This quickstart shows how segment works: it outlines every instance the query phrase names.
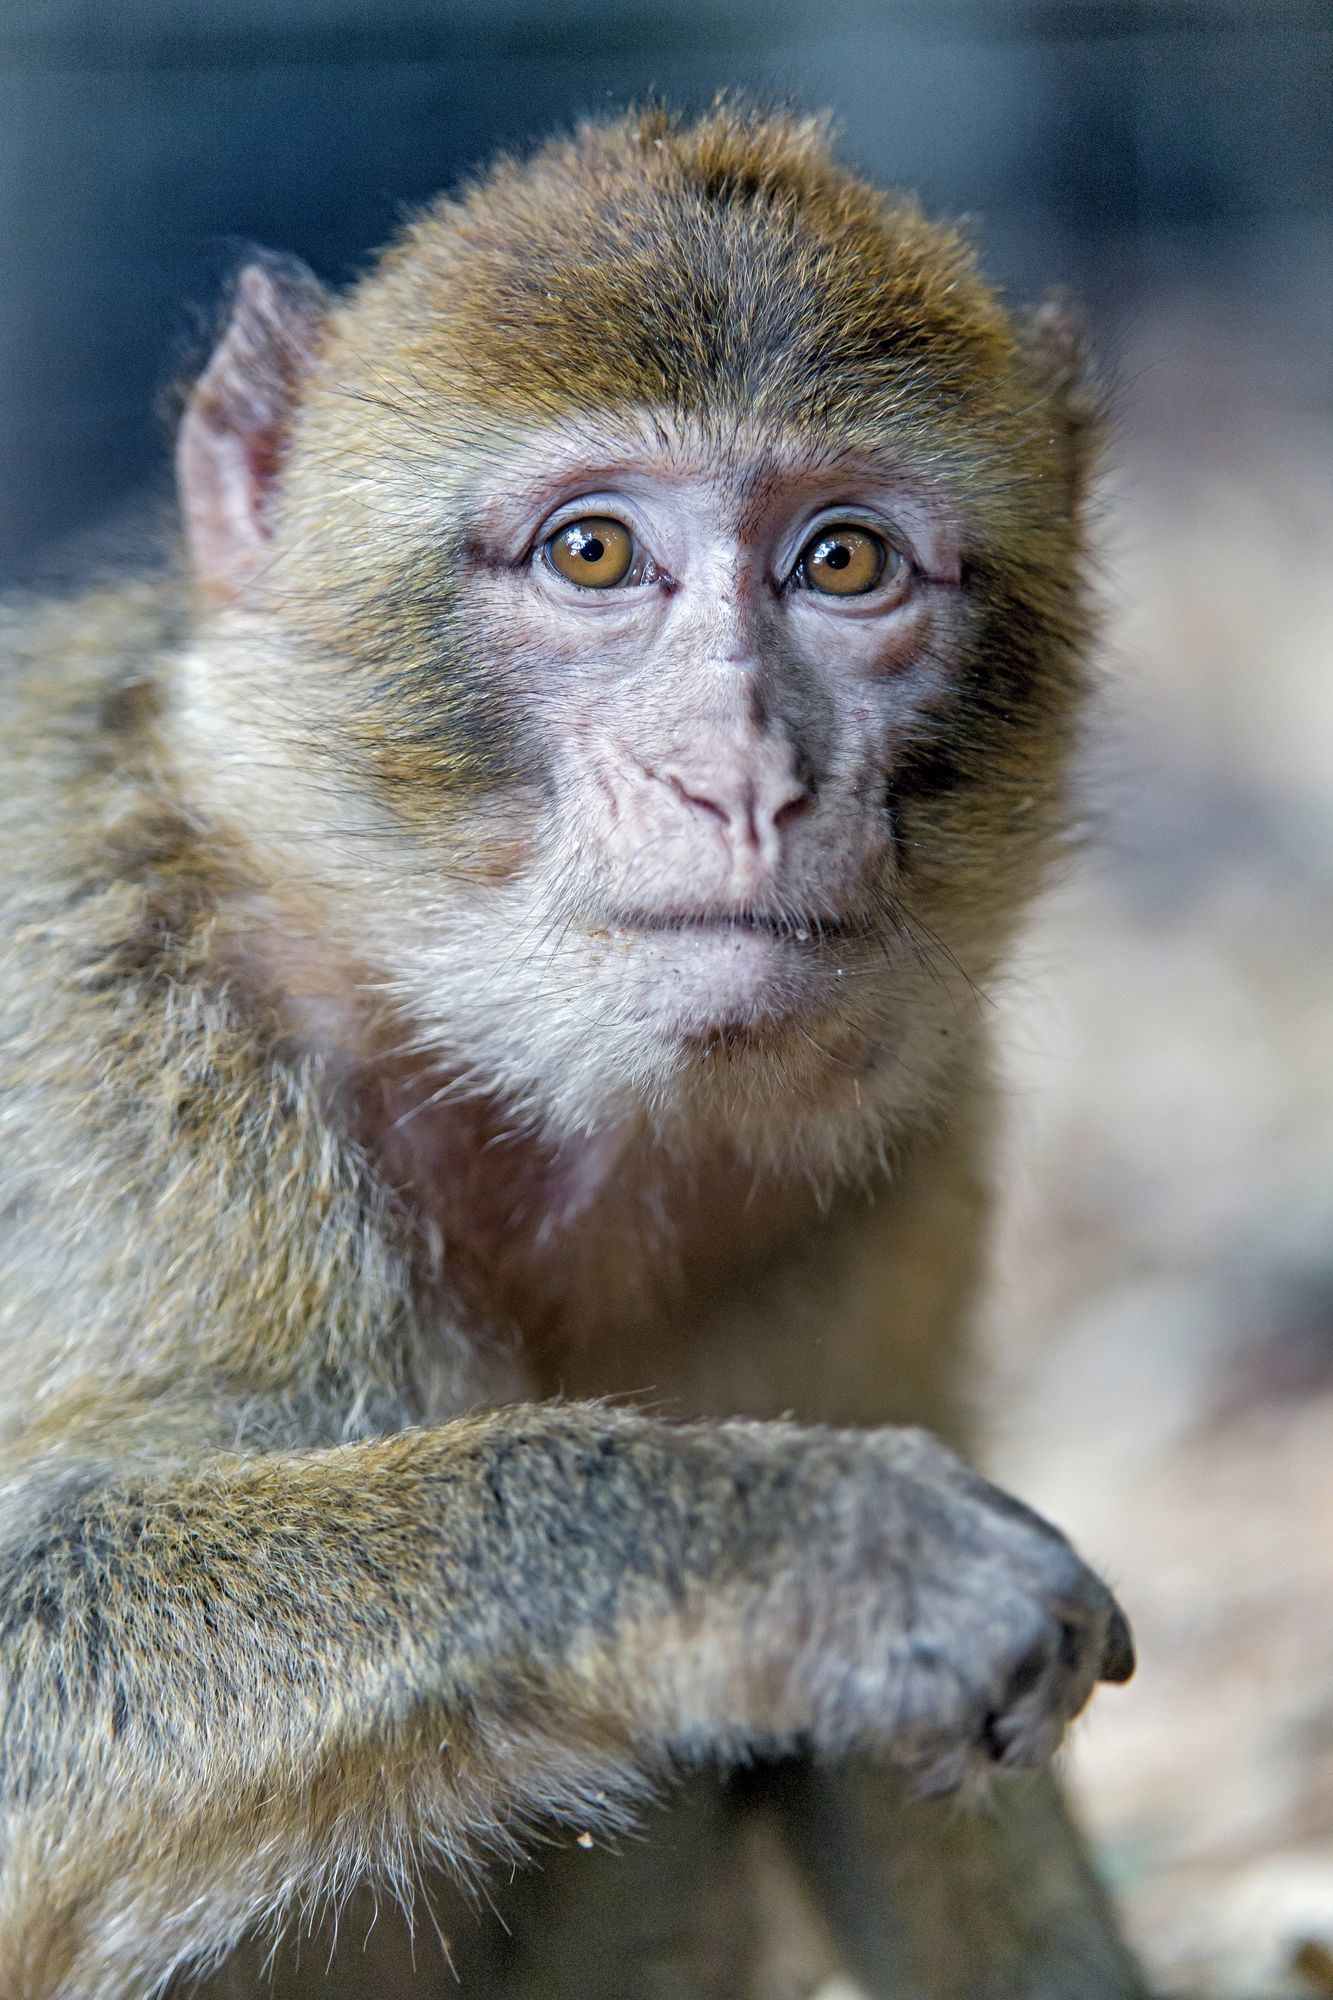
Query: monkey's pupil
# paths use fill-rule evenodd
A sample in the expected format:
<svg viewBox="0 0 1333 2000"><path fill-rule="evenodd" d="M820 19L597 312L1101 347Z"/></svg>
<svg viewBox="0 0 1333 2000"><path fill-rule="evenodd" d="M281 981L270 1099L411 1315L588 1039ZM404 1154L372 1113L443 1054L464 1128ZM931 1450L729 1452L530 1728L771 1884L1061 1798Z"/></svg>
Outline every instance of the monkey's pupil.
<svg viewBox="0 0 1333 2000"><path fill-rule="evenodd" d="M569 537L571 552L584 561L591 563L600 562L606 551L604 542L596 536L586 532L576 532Z"/></svg>
<svg viewBox="0 0 1333 2000"><path fill-rule="evenodd" d="M824 562L826 567L836 571L844 569L850 564L852 557L850 549L844 543L833 543L828 545L824 553Z"/></svg>

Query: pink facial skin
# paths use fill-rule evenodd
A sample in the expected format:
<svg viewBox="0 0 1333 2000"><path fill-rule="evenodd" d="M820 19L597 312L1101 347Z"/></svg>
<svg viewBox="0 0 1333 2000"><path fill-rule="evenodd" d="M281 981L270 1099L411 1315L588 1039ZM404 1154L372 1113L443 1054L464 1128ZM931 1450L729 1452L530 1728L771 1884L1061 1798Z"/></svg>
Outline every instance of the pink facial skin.
<svg viewBox="0 0 1333 2000"><path fill-rule="evenodd" d="M653 426L608 439L599 457L548 439L484 480L477 490L467 589L483 628L506 633L500 668L551 764L555 825L579 830L558 858L558 894L572 928L617 962L624 1003L657 1032L689 1038L823 1014L836 1000L835 983L871 950L894 874L893 831L884 802L897 751L949 694L949 671L965 616L958 531L943 508L886 463L728 438L724 447ZM623 525L634 541L633 564L622 582L596 589L568 580L551 561L550 539L575 521L601 517ZM833 526L858 529L884 547L883 572L862 595L823 594L802 570L802 553Z"/></svg>

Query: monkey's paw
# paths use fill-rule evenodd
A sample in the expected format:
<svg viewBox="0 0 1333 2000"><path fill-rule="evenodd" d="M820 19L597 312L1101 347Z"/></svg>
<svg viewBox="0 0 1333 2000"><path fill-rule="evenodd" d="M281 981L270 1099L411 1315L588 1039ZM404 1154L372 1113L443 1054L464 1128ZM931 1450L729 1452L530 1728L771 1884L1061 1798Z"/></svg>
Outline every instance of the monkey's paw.
<svg viewBox="0 0 1333 2000"><path fill-rule="evenodd" d="M952 1792L991 1767L1035 1767L1047 1762L1100 1679L1123 1683L1135 1669L1130 1625L1109 1591L1053 1525L970 1470L926 1433L872 1433L863 1444L879 1453L880 1479L854 1478L839 1497L827 1494L825 1521L836 1547L824 1576L839 1598L822 1633L816 1619L805 1656L819 1748L870 1744L885 1754L923 1795Z"/></svg>

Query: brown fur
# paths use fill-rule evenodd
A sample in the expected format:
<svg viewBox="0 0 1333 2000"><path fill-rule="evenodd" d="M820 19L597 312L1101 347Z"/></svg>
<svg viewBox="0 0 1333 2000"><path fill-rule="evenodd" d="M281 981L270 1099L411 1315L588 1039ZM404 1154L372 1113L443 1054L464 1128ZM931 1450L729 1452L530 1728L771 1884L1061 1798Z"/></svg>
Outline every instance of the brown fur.
<svg viewBox="0 0 1333 2000"><path fill-rule="evenodd" d="M418 217L363 283L331 307L290 273L252 278L185 423L182 478L239 435L264 498L241 583L169 575L11 614L4 730L20 761L4 803L5 1343L0 1619L4 1694L0 1992L9 2000L148 1994L180 1964L220 1961L277 1916L516 1852L532 1827L623 1828L675 1765L875 1749L928 1788L959 1783L982 1740L1040 1762L1099 1672L1124 1673L1123 1624L1062 1539L915 1433L860 1427L912 1421L967 1435L965 1326L982 1264L990 1113L985 1035L973 991L994 972L1057 836L1086 635L1076 494L1090 422L1084 374L1060 324L1017 331L958 240L834 166L818 125L718 108L691 126L654 112L586 130ZM632 1110L570 1112L530 996L499 980L483 1026L514 1024L502 1074L433 1037L409 1004L410 950L434 911L518 878L533 837L509 801L543 798L542 751L471 600L470 493L485 469L557 427L630 410L729 450L744 434L850 451L890 435L963 534L968 612L949 709L905 745L889 777L909 898L894 906L921 1067L889 1076L866 1014L831 1051L791 1033L726 1042ZM840 1968L876 1994L1098 2000L1138 1990L1056 1803L1032 1780L981 1823L908 1798L889 1774L794 1767L737 1792L698 1775L642 1851L562 1854L509 1895L509 1940L444 1901L468 1994L791 1995ZM351 1955L342 1991L451 1990L386 1924L380 1969ZM227 540L225 516L194 513L196 570Z"/></svg>

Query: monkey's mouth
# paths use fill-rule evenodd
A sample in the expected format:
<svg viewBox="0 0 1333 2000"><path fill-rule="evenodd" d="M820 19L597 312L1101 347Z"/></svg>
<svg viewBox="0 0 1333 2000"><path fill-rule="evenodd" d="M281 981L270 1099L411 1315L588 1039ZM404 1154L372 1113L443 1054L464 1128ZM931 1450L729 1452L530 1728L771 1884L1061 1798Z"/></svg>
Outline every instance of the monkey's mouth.
<svg viewBox="0 0 1333 2000"><path fill-rule="evenodd" d="M769 913L746 910L726 911L647 911L639 910L618 911L607 920L606 928L612 931L689 934L706 933L754 935L800 946L824 942L835 943L867 939L873 931L870 919L864 916L835 917L825 914Z"/></svg>
<svg viewBox="0 0 1333 2000"><path fill-rule="evenodd" d="M875 935L865 916L792 910L647 909L625 906L587 931L602 969L636 1020L653 1023L673 1041L698 1047L709 1045L724 1030L747 1047L760 1048L798 1023L807 1027L843 1014L850 998L848 974L862 971L863 941Z"/></svg>

